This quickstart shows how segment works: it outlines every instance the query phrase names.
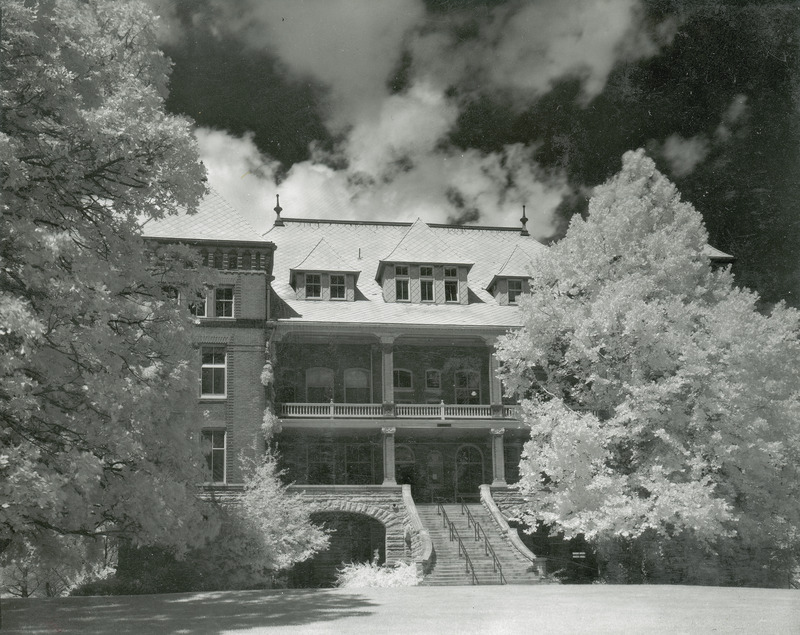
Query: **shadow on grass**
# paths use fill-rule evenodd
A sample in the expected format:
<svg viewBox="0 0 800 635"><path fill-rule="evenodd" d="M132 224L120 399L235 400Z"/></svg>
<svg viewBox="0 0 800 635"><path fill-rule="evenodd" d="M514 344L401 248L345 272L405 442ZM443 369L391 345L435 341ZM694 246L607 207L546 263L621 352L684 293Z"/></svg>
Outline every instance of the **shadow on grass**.
<svg viewBox="0 0 800 635"><path fill-rule="evenodd" d="M346 617L369 616L376 605L357 594L334 593L326 590L274 590L140 596L94 597L3 601L3 633L79 633L88 635L112 633L120 635L179 632L189 634L212 634L230 630L306 625L318 622L329 622Z"/></svg>

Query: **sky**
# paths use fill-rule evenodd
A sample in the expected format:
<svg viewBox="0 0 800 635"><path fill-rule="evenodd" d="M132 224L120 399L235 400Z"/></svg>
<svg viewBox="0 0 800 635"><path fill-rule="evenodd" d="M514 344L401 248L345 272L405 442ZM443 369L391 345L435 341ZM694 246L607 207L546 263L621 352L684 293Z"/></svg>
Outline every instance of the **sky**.
<svg viewBox="0 0 800 635"><path fill-rule="evenodd" d="M736 256L734 271L739 282L758 290L768 304L782 299L800 306L800 156L800 2L692 0L150 0L161 19L160 43L174 64L167 107L196 121L195 134L211 185L263 232L273 224L276 193L286 217L397 220L516 226L524 204L531 233L545 242L562 237L573 214L584 214L593 188L620 170L622 153L642 146L703 216L713 245Z"/></svg>

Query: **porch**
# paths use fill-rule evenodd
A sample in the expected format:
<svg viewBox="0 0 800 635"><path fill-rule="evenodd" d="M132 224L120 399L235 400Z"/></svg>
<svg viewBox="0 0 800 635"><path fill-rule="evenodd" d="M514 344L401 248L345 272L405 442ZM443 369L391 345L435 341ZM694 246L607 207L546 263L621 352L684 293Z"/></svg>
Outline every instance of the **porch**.
<svg viewBox="0 0 800 635"><path fill-rule="evenodd" d="M278 405L278 417L284 418L348 419L359 418L371 419L382 418L456 420L469 419L498 419L521 420L519 406L499 404L447 404L442 401L437 404L418 404L406 403L378 404L336 403L331 401L327 403L282 403Z"/></svg>

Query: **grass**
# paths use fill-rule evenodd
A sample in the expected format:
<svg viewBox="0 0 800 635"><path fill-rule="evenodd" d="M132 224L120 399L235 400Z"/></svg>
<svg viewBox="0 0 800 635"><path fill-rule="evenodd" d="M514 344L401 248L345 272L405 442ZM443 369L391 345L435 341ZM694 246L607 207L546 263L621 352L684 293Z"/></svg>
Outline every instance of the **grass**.
<svg viewBox="0 0 800 635"><path fill-rule="evenodd" d="M113 634L118 635L175 633L204 634L277 632L300 633L460 633L797 633L800 628L800 592L789 590L670 586L575 586L543 585L535 586L433 587L258 591L20 600L2 600L3 633Z"/></svg>

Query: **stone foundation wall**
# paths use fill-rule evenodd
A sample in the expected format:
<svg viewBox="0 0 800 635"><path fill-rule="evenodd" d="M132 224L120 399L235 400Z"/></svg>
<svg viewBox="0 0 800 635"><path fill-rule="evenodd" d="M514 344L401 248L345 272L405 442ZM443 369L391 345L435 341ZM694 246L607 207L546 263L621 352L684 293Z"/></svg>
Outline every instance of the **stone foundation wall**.
<svg viewBox="0 0 800 635"><path fill-rule="evenodd" d="M404 505L401 486L340 486L294 485L287 488L294 493L301 493L316 504L318 511L337 511L361 514L374 518L382 523L386 532L385 555L387 564L413 561L410 533L411 522Z"/></svg>

